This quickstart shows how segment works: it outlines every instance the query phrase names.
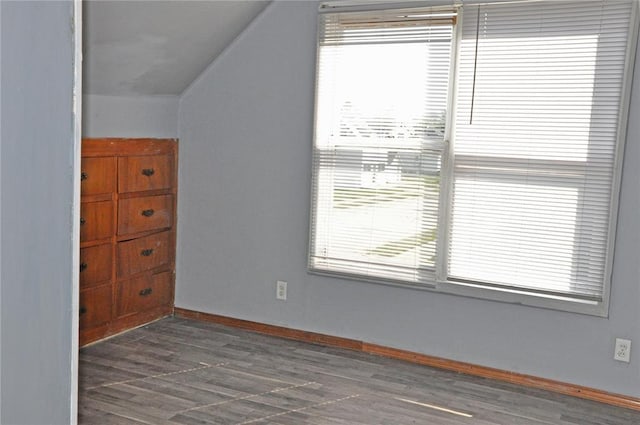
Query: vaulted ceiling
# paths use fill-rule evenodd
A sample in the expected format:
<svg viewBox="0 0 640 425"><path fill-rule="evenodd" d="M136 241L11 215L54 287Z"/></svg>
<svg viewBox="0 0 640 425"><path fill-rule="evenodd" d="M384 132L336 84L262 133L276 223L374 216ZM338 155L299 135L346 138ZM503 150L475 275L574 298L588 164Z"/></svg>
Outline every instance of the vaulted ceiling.
<svg viewBox="0 0 640 425"><path fill-rule="evenodd" d="M180 0L161 1L151 0L128 1L104 0L93 0L84 2L83 35L83 92L89 94L125 96L178 95L220 54L267 5L270 1L246 0L224 1L216 0L202 1Z"/></svg>

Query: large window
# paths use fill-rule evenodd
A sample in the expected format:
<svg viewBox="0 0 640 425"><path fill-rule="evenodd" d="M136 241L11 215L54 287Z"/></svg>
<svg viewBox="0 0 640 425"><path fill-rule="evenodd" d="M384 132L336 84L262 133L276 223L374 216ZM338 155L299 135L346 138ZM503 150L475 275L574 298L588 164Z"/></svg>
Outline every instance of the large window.
<svg viewBox="0 0 640 425"><path fill-rule="evenodd" d="M636 12L633 0L530 1L469 5L463 7L392 9L377 3L375 11L364 11L329 3L320 8L311 232L309 266L311 271L386 282L606 315L625 112L625 97Z"/></svg>

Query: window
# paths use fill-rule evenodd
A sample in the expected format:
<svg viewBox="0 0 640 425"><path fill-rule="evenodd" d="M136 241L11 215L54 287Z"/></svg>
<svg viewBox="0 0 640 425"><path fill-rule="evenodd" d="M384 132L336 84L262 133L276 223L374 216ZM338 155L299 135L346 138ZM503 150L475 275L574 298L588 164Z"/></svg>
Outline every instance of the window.
<svg viewBox="0 0 640 425"><path fill-rule="evenodd" d="M410 285L418 287L606 315L625 113L625 96L635 10L633 0L589 1L528 1L448 7L393 9L377 4L378 10L364 11L329 3L320 9L309 270L315 272Z"/></svg>

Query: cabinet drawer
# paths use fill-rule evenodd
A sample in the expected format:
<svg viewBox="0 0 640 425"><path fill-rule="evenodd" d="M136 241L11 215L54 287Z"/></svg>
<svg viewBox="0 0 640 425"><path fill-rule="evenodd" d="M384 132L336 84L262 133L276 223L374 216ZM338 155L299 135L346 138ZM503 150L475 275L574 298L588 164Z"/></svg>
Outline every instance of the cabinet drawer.
<svg viewBox="0 0 640 425"><path fill-rule="evenodd" d="M80 288L92 286L101 282L107 281L111 278L112 264L112 244L107 244L86 248L80 249Z"/></svg>
<svg viewBox="0 0 640 425"><path fill-rule="evenodd" d="M85 290L80 292L80 308L79 323L80 329L86 329L108 323L111 319L112 295L112 289L111 284L99 287Z"/></svg>
<svg viewBox="0 0 640 425"><path fill-rule="evenodd" d="M172 272L165 272L154 275L145 275L140 277L119 282L117 292L117 312L118 316L123 316L171 304L172 296Z"/></svg>
<svg viewBox="0 0 640 425"><path fill-rule="evenodd" d="M168 228L172 226L173 214L173 195L163 195L161 196L155 196L124 199L119 202L118 217L118 234L120 235L159 229Z"/></svg>
<svg viewBox="0 0 640 425"><path fill-rule="evenodd" d="M117 248L117 277L125 277L143 271L152 269L169 262L169 244L170 236L168 231L158 234L125 242L118 243Z"/></svg>
<svg viewBox="0 0 640 425"><path fill-rule="evenodd" d="M110 237L113 232L113 205L112 201L102 201L98 202L81 203L80 234L80 238L81 242L101 239Z"/></svg>
<svg viewBox="0 0 640 425"><path fill-rule="evenodd" d="M140 156L122 157L118 159L118 167L119 171L118 184L118 191L122 193L151 190L166 189L171 188L173 181L173 157L169 155L155 155L153 156Z"/></svg>
<svg viewBox="0 0 640 425"><path fill-rule="evenodd" d="M81 163L81 195L89 195L111 193L115 191L116 165L116 159L113 157L98 157L94 158L82 158Z"/></svg>

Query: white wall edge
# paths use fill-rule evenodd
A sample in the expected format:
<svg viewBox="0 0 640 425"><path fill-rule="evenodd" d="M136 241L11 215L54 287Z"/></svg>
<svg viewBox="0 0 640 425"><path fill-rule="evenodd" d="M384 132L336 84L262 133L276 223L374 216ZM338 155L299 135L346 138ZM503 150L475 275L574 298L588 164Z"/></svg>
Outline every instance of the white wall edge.
<svg viewBox="0 0 640 425"><path fill-rule="evenodd" d="M79 223L80 211L80 185L81 159L82 113L82 0L74 0L72 21L74 58L73 69L74 74L73 85L73 146L72 169L74 187L72 205L72 246L74 247L72 255L71 326L70 381L70 424L77 424L78 410L78 399L79 337L78 333L79 325L79 257L80 227Z"/></svg>

